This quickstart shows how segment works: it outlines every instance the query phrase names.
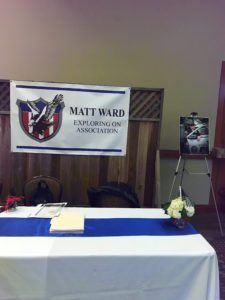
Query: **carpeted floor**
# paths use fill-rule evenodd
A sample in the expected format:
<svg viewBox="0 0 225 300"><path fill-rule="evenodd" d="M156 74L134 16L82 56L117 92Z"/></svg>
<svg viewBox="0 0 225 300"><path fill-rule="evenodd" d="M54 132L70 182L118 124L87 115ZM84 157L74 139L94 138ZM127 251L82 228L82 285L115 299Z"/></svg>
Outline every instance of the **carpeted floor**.
<svg viewBox="0 0 225 300"><path fill-rule="evenodd" d="M199 215L195 215L191 221L191 222L198 231L205 237L215 250L217 254L219 265L220 287L220 300L225 300L225 236L222 236L222 234L218 221L216 214L201 214ZM220 214L221 225L223 233L225 234L225 214Z"/></svg>

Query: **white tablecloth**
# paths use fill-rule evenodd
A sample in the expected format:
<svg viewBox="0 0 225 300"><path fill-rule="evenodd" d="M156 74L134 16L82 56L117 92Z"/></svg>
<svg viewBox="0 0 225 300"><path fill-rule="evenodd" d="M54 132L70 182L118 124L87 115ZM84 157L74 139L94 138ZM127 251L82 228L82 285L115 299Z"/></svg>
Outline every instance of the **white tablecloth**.
<svg viewBox="0 0 225 300"><path fill-rule="evenodd" d="M147 300L219 300L219 285L217 256L214 250L200 234L181 236L145 236L113 237L0 237L0 299L31 300L78 300ZM85 216L95 218L129 217L148 218L166 217L161 209L69 208L64 209L75 211L84 212ZM16 212L6 213L1 214L0 217L23 217L28 215L33 208L19 207Z"/></svg>

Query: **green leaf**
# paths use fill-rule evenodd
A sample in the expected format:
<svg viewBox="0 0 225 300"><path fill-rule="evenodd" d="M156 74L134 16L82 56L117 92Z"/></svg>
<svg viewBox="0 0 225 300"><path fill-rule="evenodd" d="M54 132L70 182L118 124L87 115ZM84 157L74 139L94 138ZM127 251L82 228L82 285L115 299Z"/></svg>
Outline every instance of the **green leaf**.
<svg viewBox="0 0 225 300"><path fill-rule="evenodd" d="M162 207L165 211L166 214L167 212L167 210L170 205L170 202L168 202L164 204L163 203Z"/></svg>

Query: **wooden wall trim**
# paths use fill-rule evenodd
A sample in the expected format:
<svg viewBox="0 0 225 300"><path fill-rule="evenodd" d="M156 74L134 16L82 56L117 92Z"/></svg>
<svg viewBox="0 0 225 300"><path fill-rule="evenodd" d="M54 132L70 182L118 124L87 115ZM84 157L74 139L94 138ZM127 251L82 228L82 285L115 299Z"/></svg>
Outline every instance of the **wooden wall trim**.
<svg viewBox="0 0 225 300"><path fill-rule="evenodd" d="M179 151L175 150L161 149L160 152L160 158L179 158Z"/></svg>
<svg viewBox="0 0 225 300"><path fill-rule="evenodd" d="M9 115L11 113L8 111L0 111L0 115Z"/></svg>
<svg viewBox="0 0 225 300"><path fill-rule="evenodd" d="M204 213L211 213L216 212L215 205L211 204L207 205L195 205L195 214ZM219 209L219 211L221 211L220 207L218 207Z"/></svg>
<svg viewBox="0 0 225 300"><path fill-rule="evenodd" d="M180 154L178 150L161 149L160 152L160 158L167 158L178 159L180 156ZM205 155L182 155L183 158L188 159L203 160L205 159ZM213 154L211 152L210 155L207 156L208 159L212 159L213 158Z"/></svg>
<svg viewBox="0 0 225 300"><path fill-rule="evenodd" d="M225 149L225 124L224 120L225 114L225 61L222 62L220 81L219 94L217 113L216 126L215 134L214 149L219 148L223 152ZM225 184L224 180L225 174L225 160L220 158L213 160L212 169L212 182L215 194L217 204L221 211L225 211L225 196L224 192L225 188ZM209 205L213 205L213 196L211 192L210 198Z"/></svg>
<svg viewBox="0 0 225 300"><path fill-rule="evenodd" d="M224 120L225 114L225 61L223 61L222 64L220 80L219 95L217 113L216 128L215 132L215 136L214 147L220 147L225 148L225 124Z"/></svg>

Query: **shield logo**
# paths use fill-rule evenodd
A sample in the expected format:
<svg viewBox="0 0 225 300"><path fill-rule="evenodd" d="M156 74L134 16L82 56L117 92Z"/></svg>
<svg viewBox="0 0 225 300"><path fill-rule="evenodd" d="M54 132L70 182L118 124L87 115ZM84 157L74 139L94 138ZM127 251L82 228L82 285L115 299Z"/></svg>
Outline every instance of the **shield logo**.
<svg viewBox="0 0 225 300"><path fill-rule="evenodd" d="M56 95L52 101L48 102L44 99L40 98L34 101L28 101L17 100L17 105L19 109L19 120L21 127L26 135L35 140L39 142L43 142L48 140L52 138L59 132L62 122L62 112L65 105L63 101L63 96L61 93L60 95Z"/></svg>

